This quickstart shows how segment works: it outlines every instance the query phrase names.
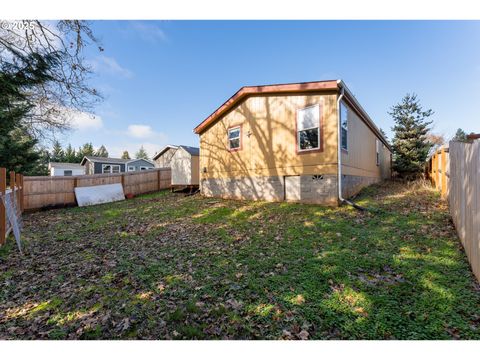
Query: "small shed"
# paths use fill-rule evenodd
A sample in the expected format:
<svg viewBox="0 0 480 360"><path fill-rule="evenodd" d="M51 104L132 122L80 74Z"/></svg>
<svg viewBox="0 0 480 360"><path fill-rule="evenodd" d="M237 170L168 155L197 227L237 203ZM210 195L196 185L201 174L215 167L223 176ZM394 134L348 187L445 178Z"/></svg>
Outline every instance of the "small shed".
<svg viewBox="0 0 480 360"><path fill-rule="evenodd" d="M199 186L199 148L180 145L174 154L171 160L171 172L172 186Z"/></svg>
<svg viewBox="0 0 480 360"><path fill-rule="evenodd" d="M53 162L49 162L48 166L49 176L68 176L85 175L85 167L79 164L75 163Z"/></svg>
<svg viewBox="0 0 480 360"><path fill-rule="evenodd" d="M174 145L167 145L153 157L153 161L155 162L156 167L163 168L170 168L171 166L171 160L173 156L178 148L178 146Z"/></svg>

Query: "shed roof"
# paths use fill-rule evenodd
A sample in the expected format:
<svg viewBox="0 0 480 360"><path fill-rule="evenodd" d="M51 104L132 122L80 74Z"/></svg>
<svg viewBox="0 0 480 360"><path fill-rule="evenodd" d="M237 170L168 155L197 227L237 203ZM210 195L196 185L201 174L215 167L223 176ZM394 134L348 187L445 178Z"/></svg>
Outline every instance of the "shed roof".
<svg viewBox="0 0 480 360"><path fill-rule="evenodd" d="M179 147L183 149L189 153L190 155L195 156L199 156L199 148L195 147L180 145Z"/></svg>
<svg viewBox="0 0 480 360"><path fill-rule="evenodd" d="M154 154L153 160L155 160L157 159L164 153L168 150L171 149L176 149L179 147L175 145L167 145L159 151L155 156Z"/></svg>

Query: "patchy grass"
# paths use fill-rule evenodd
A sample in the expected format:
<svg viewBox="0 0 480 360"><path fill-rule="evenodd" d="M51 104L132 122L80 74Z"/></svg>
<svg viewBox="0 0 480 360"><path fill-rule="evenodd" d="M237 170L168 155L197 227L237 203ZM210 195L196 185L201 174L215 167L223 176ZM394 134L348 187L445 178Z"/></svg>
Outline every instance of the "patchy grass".
<svg viewBox="0 0 480 360"><path fill-rule="evenodd" d="M34 213L25 216L25 256L21 257L13 245L0 250L0 339L125 339L132 338L155 339L420 339L480 339L480 289L473 277L450 220L445 204L434 191L425 187L387 183L366 189L357 200L359 204L370 208L371 212L361 213L349 207L333 208L309 205L220 200L163 192L119 203Z"/></svg>

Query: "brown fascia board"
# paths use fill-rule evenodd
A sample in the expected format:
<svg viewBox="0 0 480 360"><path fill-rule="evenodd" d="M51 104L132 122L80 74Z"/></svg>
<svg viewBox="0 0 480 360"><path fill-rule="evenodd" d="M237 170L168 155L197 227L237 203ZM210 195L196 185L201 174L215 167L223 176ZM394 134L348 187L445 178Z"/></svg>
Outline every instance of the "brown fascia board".
<svg viewBox="0 0 480 360"><path fill-rule="evenodd" d="M324 81L282 84L251 86L247 86L243 87L238 91L194 129L194 133L200 134L208 128L212 124L229 111L236 105L247 97L257 95L281 94L290 93L304 93L331 90L339 91L343 87L345 90L345 96L349 103L354 109L360 117L373 132L377 135L390 151L392 151L391 147L381 133L374 123L352 94L341 80L328 80Z"/></svg>
<svg viewBox="0 0 480 360"><path fill-rule="evenodd" d="M243 87L238 91L216 110L194 129L195 134L200 134L210 125L233 108L237 104L248 96L266 94L298 93L319 91L320 90L337 90L338 88L337 80L328 80L330 81L307 82L301 83L279 84L255 86L247 86Z"/></svg>

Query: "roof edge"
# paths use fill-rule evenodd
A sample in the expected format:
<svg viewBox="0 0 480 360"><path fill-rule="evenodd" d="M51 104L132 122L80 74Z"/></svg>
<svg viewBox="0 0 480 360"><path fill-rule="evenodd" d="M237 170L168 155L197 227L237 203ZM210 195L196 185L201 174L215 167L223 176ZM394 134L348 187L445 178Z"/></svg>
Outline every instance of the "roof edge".
<svg viewBox="0 0 480 360"><path fill-rule="evenodd" d="M210 115L198 125L194 129L194 133L200 134L220 117L232 109L232 107L248 96L264 94L287 93L297 93L318 91L325 90L338 90L338 80L325 80L323 81L292 83L288 83L268 85L250 86L245 86L241 88Z"/></svg>

